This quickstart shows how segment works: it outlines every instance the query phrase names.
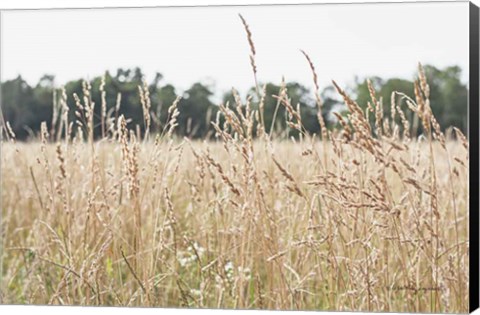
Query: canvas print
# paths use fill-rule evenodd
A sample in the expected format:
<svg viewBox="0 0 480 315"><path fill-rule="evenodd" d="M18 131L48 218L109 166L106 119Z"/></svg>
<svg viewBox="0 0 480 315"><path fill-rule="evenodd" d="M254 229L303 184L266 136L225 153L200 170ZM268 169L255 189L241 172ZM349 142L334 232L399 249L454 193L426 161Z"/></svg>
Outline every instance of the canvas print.
<svg viewBox="0 0 480 315"><path fill-rule="evenodd" d="M470 174L472 160L478 162L478 118L468 114L478 112L478 8L467 2L225 6L86 9L11 10L1 11L1 304L341 311L433 313L467 313L478 306L478 189L478 172Z"/></svg>

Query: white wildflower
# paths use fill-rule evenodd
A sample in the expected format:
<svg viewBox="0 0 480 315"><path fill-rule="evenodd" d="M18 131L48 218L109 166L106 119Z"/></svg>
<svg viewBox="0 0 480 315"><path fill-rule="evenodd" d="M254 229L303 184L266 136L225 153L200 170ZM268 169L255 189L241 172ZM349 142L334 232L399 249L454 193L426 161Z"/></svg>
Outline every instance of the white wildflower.
<svg viewBox="0 0 480 315"><path fill-rule="evenodd" d="M190 294L195 297L201 297L201 291L197 289L190 289Z"/></svg>
<svg viewBox="0 0 480 315"><path fill-rule="evenodd" d="M245 280L249 281L251 278L251 269L247 267L245 268L239 266L237 269L240 277L241 277Z"/></svg>
<svg viewBox="0 0 480 315"><path fill-rule="evenodd" d="M224 267L226 275L228 281L233 281L234 273L234 266L232 262L230 261L228 261L225 265Z"/></svg>

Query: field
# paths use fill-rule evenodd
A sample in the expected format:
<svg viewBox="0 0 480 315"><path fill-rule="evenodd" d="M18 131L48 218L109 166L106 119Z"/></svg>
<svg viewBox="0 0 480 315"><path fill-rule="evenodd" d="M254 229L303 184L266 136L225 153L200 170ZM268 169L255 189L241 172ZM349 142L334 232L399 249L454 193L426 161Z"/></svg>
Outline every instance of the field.
<svg viewBox="0 0 480 315"><path fill-rule="evenodd" d="M248 100L221 109L215 127L216 141L192 141L171 136L178 111L174 103L169 110L169 121L161 135L142 136L129 128L124 116L105 118L110 133L98 141L93 140L93 105L85 98L78 108L87 134L77 132L73 138L68 116L61 116L65 136L54 142L45 124L37 142L17 143L11 131L2 145L1 165L2 181L2 303L17 304L104 305L134 306L381 311L406 312L467 312L468 305L468 141L459 130L442 131L430 109L428 85L420 67L419 80L415 85L416 100L397 92L392 99L392 117L383 117L382 105L371 88L372 103L364 110L336 85L348 108L347 116L337 116L342 128L327 131L320 115L321 136L303 134L300 111L289 103L288 91L284 90L276 97L288 112L287 125L301 134L295 139L273 139L262 124L262 105L254 109ZM411 137L404 111L414 112L425 131L419 138ZM394 98L406 101L402 108Z"/></svg>

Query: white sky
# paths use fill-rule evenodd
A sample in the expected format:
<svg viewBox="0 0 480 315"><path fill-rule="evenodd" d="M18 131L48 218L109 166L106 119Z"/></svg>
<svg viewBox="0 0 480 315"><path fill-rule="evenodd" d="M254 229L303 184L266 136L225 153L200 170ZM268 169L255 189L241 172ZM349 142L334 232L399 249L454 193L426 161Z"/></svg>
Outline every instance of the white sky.
<svg viewBox="0 0 480 315"><path fill-rule="evenodd" d="M44 73L55 74L57 85L73 79L94 77L109 69L115 75L116 69L139 66L146 74L149 82L157 71L164 75L163 84L172 83L181 91L197 81L214 84L216 93L223 93L233 87L243 91L254 84L248 55L249 49L245 32L237 14L241 13L250 25L257 52L258 80L279 83L283 74L287 81L298 81L312 88L311 72L299 49L307 51L315 64L321 86L326 86L332 78L342 84L352 83L355 74L361 77L371 76L412 78L418 61L441 67L455 64L462 66L464 82L468 77L468 2L452 3L429 3L322 5L227 7L62 10L2 11L1 71L3 80L11 79L20 74L31 84L35 84Z"/></svg>

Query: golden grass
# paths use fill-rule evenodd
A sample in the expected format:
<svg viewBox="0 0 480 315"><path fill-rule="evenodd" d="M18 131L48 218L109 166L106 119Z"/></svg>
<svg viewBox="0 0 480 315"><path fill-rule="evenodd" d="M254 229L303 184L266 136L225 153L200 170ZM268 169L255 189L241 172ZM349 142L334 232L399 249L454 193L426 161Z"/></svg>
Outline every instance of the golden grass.
<svg viewBox="0 0 480 315"><path fill-rule="evenodd" d="M43 123L39 142L17 143L9 125L5 127L7 141L2 142L2 280L1 303L232 308L380 311L393 312L468 312L468 141L458 129L453 137L443 133L430 108L428 83L420 66L414 100L399 92L392 94L391 117L383 117L383 104L369 84L371 100L365 111L334 82L348 109L347 116L336 115L342 130L327 130L321 114L322 107L314 65L309 56L303 52L313 73L322 138L307 134L303 128L299 106L291 103L284 83L275 98L288 114L286 125L300 134L296 141L276 139L263 123L265 91L256 90L260 104L254 110L249 97L245 102L235 93L235 104L222 106L214 124L217 141L193 142L172 137L177 122L179 98L168 110L168 121L161 135L150 134L150 102L147 87L139 87L145 126L145 134L130 129L125 118L119 115L120 94L113 114L107 117L104 96L101 105L101 141L94 141L94 108L88 82L83 85L83 99L74 94L76 122L69 122L65 92L55 107L50 132ZM414 111L426 133L414 140L404 110ZM255 51L249 26L242 17L251 51L251 62L256 83Z"/></svg>
<svg viewBox="0 0 480 315"><path fill-rule="evenodd" d="M159 138L155 141L140 142L120 123L119 140L107 139L91 144L78 141L50 143L4 143L2 149L3 303L147 306L183 306L196 307L435 312L458 312L467 310L468 300L468 150L458 141L448 140L444 148L437 142L371 138L349 142L339 134L326 143L309 138L297 143L264 138L253 141L247 133L215 142L191 142Z"/></svg>

